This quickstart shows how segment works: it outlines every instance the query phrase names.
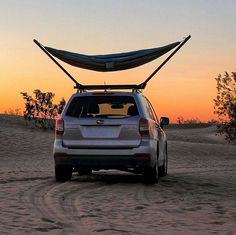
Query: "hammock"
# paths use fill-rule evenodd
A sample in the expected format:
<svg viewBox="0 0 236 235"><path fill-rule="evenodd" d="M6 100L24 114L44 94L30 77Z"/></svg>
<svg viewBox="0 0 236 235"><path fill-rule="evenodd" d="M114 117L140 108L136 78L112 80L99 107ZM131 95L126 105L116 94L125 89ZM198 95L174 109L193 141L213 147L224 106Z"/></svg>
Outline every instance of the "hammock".
<svg viewBox="0 0 236 235"><path fill-rule="evenodd" d="M191 37L189 34L183 41L179 42L172 43L162 47L156 48L139 50L130 52L113 54L103 55L85 55L56 49L49 47L44 46L36 40L33 40L49 57L75 84L75 88L79 90L86 90L105 89L103 90L112 89L144 89L148 83L155 75L173 56ZM124 70L134 68L142 65L155 59L175 48L175 50L158 66L146 80L140 84L116 85L82 85L53 57L55 57L73 66L96 71L104 72Z"/></svg>
<svg viewBox="0 0 236 235"><path fill-rule="evenodd" d="M180 42L177 42L161 47L156 48L139 50L130 52L113 54L103 55L88 55L80 54L62 50L55 49L50 47L44 47L50 54L67 63L73 66L96 71L105 72L123 70L134 68L140 66L153 60L163 55L180 44Z"/></svg>

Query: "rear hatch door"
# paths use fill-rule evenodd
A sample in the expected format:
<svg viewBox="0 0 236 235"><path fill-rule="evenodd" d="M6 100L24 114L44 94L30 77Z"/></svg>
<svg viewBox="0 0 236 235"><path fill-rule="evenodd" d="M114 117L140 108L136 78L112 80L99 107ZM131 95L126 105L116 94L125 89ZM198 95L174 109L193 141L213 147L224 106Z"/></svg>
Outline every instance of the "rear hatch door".
<svg viewBox="0 0 236 235"><path fill-rule="evenodd" d="M64 127L63 142L64 146L71 148L84 148L88 149L93 148L105 149L110 148L131 148L139 146L141 139L139 131L139 117L137 107L133 97L119 96L90 96L88 97L76 97L77 106L72 102L72 109L68 108L67 114L64 118ZM71 110L76 108L77 112L71 111Z"/></svg>

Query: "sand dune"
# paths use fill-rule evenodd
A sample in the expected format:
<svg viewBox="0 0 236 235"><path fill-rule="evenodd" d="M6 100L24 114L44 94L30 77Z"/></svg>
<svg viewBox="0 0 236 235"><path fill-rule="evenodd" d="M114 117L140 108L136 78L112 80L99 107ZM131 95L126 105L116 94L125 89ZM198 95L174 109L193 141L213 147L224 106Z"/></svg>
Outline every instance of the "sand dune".
<svg viewBox="0 0 236 235"><path fill-rule="evenodd" d="M157 185L144 185L141 176L113 170L109 171L94 172L92 176L80 176L74 175L72 181L64 183L57 183L54 178L54 168L52 154L53 132L40 131L33 128L25 127L24 121L16 118L2 115L0 119L0 158L1 162L0 173L0 234L185 234L236 234L236 146L227 144L222 137L215 136L215 127L197 128L168 128L169 170L169 175L161 179Z"/></svg>

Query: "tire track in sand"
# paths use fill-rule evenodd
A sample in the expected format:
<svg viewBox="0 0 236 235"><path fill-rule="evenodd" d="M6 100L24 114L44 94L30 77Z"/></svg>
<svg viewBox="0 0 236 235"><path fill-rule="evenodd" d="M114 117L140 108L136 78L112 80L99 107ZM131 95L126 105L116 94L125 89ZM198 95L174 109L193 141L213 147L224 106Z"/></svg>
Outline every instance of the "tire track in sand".
<svg viewBox="0 0 236 235"><path fill-rule="evenodd" d="M92 181L84 182L79 182L75 180L64 183L58 183L54 181L46 181L44 180L32 185L28 189L21 193L21 202L27 205L32 212L37 214L38 219L42 221L39 226L35 228L36 231L49 232L53 230L58 232L60 234L90 234L91 226L95 231L99 221L93 219L100 216L95 214L100 211L93 207L89 209L81 206L81 200L83 201L95 194L98 195L103 195L102 191L105 186ZM107 223L106 227L108 227Z"/></svg>
<svg viewBox="0 0 236 235"><path fill-rule="evenodd" d="M73 182L68 182L60 184L53 181L42 181L38 183L33 185L29 189L24 191L21 197L23 203L27 204L31 211L37 215L38 219L42 222L39 226L35 228L36 231L47 232L54 230L60 231L60 234L72 234L76 231L77 232L85 232L85 229L82 224L80 218L73 215L73 209L68 209L67 201L69 201L72 196L82 190L86 191L86 188L91 187L91 185L81 185L77 184L76 190ZM90 234L87 231L86 234Z"/></svg>

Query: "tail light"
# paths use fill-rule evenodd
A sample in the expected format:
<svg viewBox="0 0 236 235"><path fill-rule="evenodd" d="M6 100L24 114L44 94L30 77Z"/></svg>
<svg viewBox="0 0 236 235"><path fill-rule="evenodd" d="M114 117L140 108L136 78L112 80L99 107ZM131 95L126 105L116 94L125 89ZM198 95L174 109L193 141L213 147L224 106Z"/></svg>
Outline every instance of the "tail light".
<svg viewBox="0 0 236 235"><path fill-rule="evenodd" d="M150 132L149 121L147 119L141 118L139 122L139 130L141 137L148 137L150 136Z"/></svg>
<svg viewBox="0 0 236 235"><path fill-rule="evenodd" d="M60 137L61 136L63 135L64 131L64 123L63 119L57 119L56 122L55 132L56 136Z"/></svg>

